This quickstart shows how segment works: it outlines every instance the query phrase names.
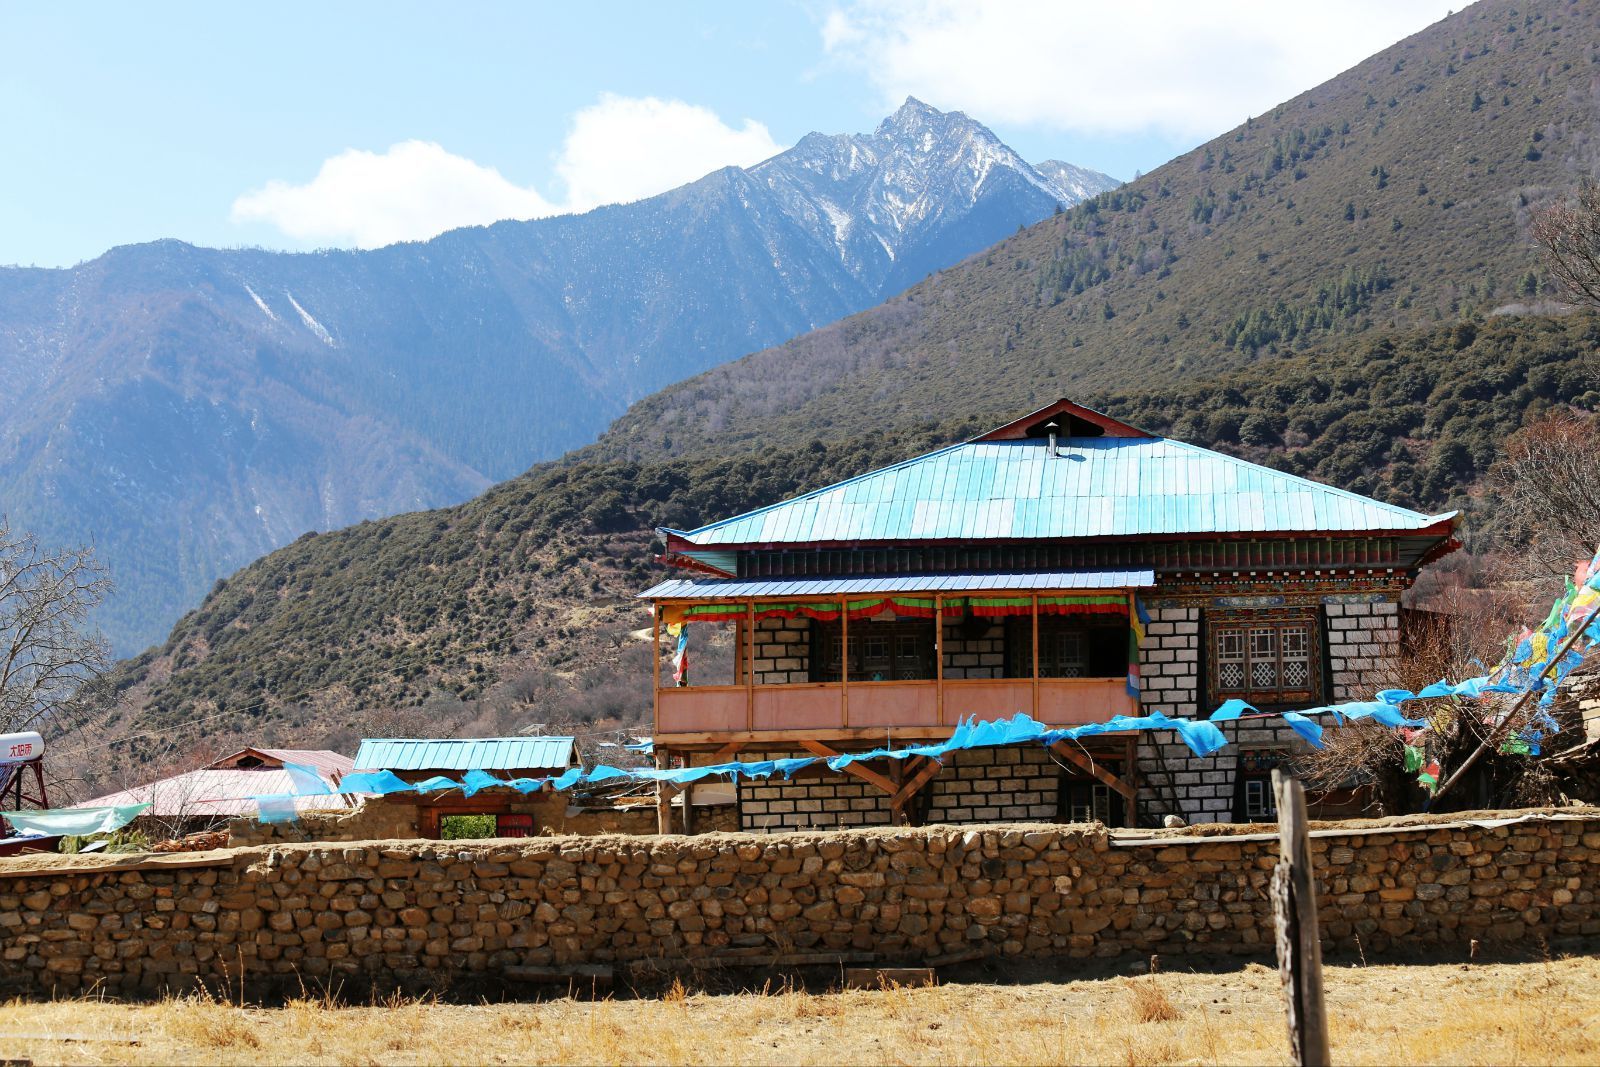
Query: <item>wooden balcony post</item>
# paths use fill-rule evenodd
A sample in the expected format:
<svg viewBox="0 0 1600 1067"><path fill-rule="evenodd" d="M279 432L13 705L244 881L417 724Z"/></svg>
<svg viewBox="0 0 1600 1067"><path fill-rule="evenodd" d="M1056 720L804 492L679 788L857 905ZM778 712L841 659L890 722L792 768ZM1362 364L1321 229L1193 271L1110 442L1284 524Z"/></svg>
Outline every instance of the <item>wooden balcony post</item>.
<svg viewBox="0 0 1600 1067"><path fill-rule="evenodd" d="M849 728L849 683L850 661L848 598L842 598L840 602L841 622L841 728Z"/></svg>
<svg viewBox="0 0 1600 1067"><path fill-rule="evenodd" d="M746 636L747 641L746 656L746 668L747 706L746 727L747 731L754 731L754 675L756 636L755 604L753 600L747 603Z"/></svg>
<svg viewBox="0 0 1600 1067"><path fill-rule="evenodd" d="M1031 639L1032 717L1039 721L1040 711L1040 688L1039 684L1040 674L1039 649L1039 595L1035 592L1031 597Z"/></svg>
<svg viewBox="0 0 1600 1067"><path fill-rule="evenodd" d="M663 781L657 781L657 798L658 834L664 835L672 833L671 814L671 805L672 787ZM659 769L667 769L670 765L670 753L657 747L654 753L655 766Z"/></svg>
<svg viewBox="0 0 1600 1067"><path fill-rule="evenodd" d="M944 637L943 594L935 594L935 649L936 671L936 725L944 726Z"/></svg>
<svg viewBox="0 0 1600 1067"><path fill-rule="evenodd" d="M682 824L684 836L688 836L694 834L693 804L694 783L685 783L680 791L682 806ZM684 752L684 765L686 769L693 765L693 752Z"/></svg>
<svg viewBox="0 0 1600 1067"><path fill-rule="evenodd" d="M661 613L659 603L652 601L652 658L653 662L652 689L652 711L653 733L660 733L659 715L659 698L661 678L660 661L660 627Z"/></svg>

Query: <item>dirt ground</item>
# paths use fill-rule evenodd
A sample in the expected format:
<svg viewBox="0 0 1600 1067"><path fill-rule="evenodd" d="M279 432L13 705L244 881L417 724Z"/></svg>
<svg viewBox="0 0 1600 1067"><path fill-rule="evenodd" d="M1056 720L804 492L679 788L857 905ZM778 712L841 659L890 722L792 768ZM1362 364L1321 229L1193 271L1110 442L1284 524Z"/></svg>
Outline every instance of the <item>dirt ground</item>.
<svg viewBox="0 0 1600 1067"><path fill-rule="evenodd" d="M1276 972L1264 965L1232 963L1208 971L1072 980L1041 968L984 974L930 988L820 992L786 984L735 993L694 992L675 984L659 997L464 1004L400 1000L350 1007L323 993L273 1007L231 1005L219 994L132 1005L89 999L43 1003L14 1001L0 1006L0 1059L41 1064L698 1063L1047 1063L1196 1064L1285 1062L1287 1050ZM1330 964L1326 972L1334 1059L1342 1063L1544 1064L1600 1062L1600 955L1574 955L1518 962L1438 962L1423 964Z"/></svg>

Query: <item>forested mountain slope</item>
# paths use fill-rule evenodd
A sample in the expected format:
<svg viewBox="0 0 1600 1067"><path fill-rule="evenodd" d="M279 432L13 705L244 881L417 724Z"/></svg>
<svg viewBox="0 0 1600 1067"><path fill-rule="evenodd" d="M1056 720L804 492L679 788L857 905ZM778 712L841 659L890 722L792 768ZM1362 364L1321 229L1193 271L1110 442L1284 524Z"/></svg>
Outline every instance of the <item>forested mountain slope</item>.
<svg viewBox="0 0 1600 1067"><path fill-rule="evenodd" d="M666 389L636 405L591 456L621 458L708 448L735 454L759 442L782 444L887 425L927 424L956 412L1002 416L1042 396L1184 384L1233 369L1269 366L1289 353L1355 351L1348 341L1365 333L1545 306L1549 299L1526 228L1532 210L1595 170L1600 66L1600 4L1483 0L1127 185L1043 222L857 316Z"/></svg>

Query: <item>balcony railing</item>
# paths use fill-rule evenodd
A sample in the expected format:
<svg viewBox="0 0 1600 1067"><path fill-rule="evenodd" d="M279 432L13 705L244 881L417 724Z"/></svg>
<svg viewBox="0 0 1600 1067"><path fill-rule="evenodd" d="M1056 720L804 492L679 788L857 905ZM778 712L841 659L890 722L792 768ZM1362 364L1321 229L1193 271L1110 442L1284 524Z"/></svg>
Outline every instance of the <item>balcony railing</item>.
<svg viewBox="0 0 1600 1067"><path fill-rule="evenodd" d="M1066 726L1104 720L1118 714L1136 714L1138 707L1123 678L1050 678L1046 679L969 679L662 688L657 691L655 732L658 739L686 739L699 735L729 736L803 734L820 737L833 733L914 733L931 737L944 735L963 718L997 719L1024 712L1049 725Z"/></svg>

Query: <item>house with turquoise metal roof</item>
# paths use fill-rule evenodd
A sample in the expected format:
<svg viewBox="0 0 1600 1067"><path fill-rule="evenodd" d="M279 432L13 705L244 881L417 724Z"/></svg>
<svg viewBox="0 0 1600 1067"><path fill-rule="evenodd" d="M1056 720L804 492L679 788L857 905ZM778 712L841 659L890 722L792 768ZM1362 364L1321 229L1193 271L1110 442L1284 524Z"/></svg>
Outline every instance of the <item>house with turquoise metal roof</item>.
<svg viewBox="0 0 1600 1067"><path fill-rule="evenodd" d="M1455 548L1455 514L1427 515L1144 431L1064 399L973 439L694 530L662 530L663 562L678 572L639 595L652 603L657 649L653 740L663 763L838 752L947 736L960 720L1028 714L1048 725L1072 725L1150 711L1193 717L1235 697L1263 710L1292 709L1361 696L1380 683L1399 639L1400 598L1422 567ZM1106 738L1091 747L963 756L971 765L852 766L851 775L742 786L739 804L746 829L782 829L898 822L1092 818L1135 825L1178 814L1190 822L1271 818L1270 769L1294 744L1275 724L1245 718L1226 756L1197 759L1151 735Z"/></svg>

